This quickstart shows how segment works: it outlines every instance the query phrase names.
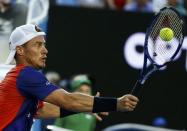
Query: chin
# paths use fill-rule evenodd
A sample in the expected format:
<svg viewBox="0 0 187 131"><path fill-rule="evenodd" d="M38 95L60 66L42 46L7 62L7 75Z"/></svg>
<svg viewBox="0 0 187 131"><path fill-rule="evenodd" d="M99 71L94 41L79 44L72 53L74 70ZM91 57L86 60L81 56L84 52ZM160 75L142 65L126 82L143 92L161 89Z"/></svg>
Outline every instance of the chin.
<svg viewBox="0 0 187 131"><path fill-rule="evenodd" d="M47 66L44 64L39 67L42 69L46 67Z"/></svg>
<svg viewBox="0 0 187 131"><path fill-rule="evenodd" d="M47 64L43 63L39 65L38 64L37 69L42 69L46 67L46 65Z"/></svg>

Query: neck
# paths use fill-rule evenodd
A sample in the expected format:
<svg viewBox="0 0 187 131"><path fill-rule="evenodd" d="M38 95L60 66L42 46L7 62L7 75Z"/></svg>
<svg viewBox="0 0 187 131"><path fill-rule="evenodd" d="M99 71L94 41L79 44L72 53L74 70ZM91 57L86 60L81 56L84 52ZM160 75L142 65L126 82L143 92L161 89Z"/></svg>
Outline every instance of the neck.
<svg viewBox="0 0 187 131"><path fill-rule="evenodd" d="M27 66L26 62L20 59L16 59L16 65L21 65L19 64L26 65Z"/></svg>
<svg viewBox="0 0 187 131"><path fill-rule="evenodd" d="M32 68L32 65L31 65L23 59L17 59L16 61L16 65L18 65L31 66Z"/></svg>

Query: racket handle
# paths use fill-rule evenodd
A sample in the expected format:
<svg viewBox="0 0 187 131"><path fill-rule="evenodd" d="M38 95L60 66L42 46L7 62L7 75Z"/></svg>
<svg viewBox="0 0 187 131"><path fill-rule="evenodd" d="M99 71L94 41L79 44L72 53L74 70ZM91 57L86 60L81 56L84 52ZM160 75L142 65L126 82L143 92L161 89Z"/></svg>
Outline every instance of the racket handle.
<svg viewBox="0 0 187 131"><path fill-rule="evenodd" d="M134 89L132 89L130 94L134 95L138 97L140 96L140 93L143 87L143 86L138 79L133 88Z"/></svg>

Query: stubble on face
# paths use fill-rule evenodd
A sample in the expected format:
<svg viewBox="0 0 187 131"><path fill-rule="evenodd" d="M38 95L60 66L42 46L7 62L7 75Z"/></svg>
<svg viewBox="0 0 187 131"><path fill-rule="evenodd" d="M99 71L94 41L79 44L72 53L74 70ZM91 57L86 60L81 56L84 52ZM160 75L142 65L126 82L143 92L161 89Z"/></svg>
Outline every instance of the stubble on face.
<svg viewBox="0 0 187 131"><path fill-rule="evenodd" d="M45 46L45 41L43 36L39 36L32 39L32 40L25 44L24 43L24 48L25 60L28 65L33 67L37 69L41 69L45 68L46 64L47 54L48 52Z"/></svg>

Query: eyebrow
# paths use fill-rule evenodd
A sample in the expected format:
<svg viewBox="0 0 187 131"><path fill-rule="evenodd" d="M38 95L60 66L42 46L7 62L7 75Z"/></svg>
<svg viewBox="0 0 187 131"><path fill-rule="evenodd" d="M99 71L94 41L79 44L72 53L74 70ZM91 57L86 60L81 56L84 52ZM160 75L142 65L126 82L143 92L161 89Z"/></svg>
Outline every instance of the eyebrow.
<svg viewBox="0 0 187 131"><path fill-rule="evenodd" d="M44 42L37 41L34 43L42 44L46 45L46 44L45 40Z"/></svg>

